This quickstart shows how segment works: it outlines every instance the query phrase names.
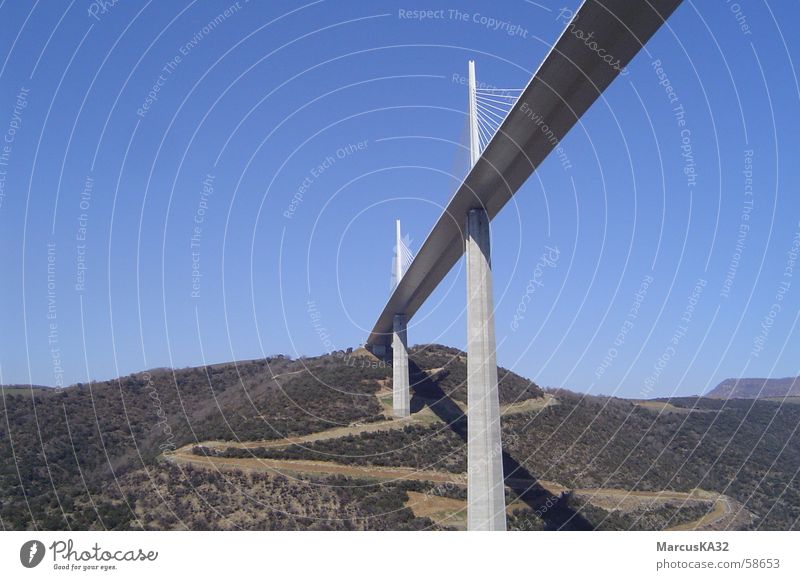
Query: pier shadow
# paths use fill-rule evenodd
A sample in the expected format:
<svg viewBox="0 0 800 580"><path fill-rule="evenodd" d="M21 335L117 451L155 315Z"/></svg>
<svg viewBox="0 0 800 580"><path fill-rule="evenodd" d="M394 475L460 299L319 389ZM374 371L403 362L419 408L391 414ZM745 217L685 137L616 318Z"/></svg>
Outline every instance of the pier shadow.
<svg viewBox="0 0 800 580"><path fill-rule="evenodd" d="M505 450L501 453L505 484L519 500L523 502L542 519L547 530L594 530L593 526L578 512L566 505L566 501L543 487L535 477ZM461 407L423 370L409 357L409 375L412 393L411 404L411 413L418 412L426 406L466 443L467 439L467 418Z"/></svg>

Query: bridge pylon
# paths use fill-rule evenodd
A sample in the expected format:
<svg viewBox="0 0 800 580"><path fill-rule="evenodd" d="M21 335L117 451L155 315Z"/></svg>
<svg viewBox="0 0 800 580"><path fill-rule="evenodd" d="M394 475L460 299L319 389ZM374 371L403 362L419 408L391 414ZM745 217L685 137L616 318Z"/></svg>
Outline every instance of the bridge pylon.
<svg viewBox="0 0 800 580"><path fill-rule="evenodd" d="M407 340L407 319L405 313L396 313L393 318L392 348L393 368L393 417L402 418L410 415L410 385ZM396 220L396 243L394 271L395 284L399 284L403 274L404 245L401 236L400 220Z"/></svg>
<svg viewBox="0 0 800 580"><path fill-rule="evenodd" d="M410 413L410 389L409 368L407 344L406 315L402 314L395 314L393 322L392 348L393 352L393 415L397 418L409 417Z"/></svg>
<svg viewBox="0 0 800 580"><path fill-rule="evenodd" d="M470 209L466 217L465 243L467 290L467 356L468 486L468 530L501 531L506 530L506 514L496 353L489 217L484 207ZM469 111L471 159L473 166L481 156L480 147L474 61L469 61Z"/></svg>
<svg viewBox="0 0 800 580"><path fill-rule="evenodd" d="M474 62L469 63L469 111L472 166L456 190L401 280L381 311L365 344L377 355L385 352L393 333L395 315L403 312L408 323L457 263L463 253L467 254L468 271L468 387L470 406L468 411L469 467L469 529L503 529L505 516L501 511L502 466L493 310L488 219L493 219L566 136L673 13L683 0L650 0L641 3L628 0L584 1L524 88L477 87ZM617 61L611 66L593 50L586 50L584 35L573 35L575 21L584 23L598 46L613 46ZM461 220L467 221L465 235ZM541 131L546 120L548 132Z"/></svg>

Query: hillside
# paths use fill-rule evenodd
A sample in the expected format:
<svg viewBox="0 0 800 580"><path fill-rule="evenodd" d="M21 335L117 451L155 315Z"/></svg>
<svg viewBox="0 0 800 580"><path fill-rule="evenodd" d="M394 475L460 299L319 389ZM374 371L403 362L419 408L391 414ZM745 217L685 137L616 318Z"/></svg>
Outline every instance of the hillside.
<svg viewBox="0 0 800 580"><path fill-rule="evenodd" d="M788 377L773 379L750 378L736 379L726 379L705 395L710 398L729 399L759 399L793 397L800 397L800 377Z"/></svg>
<svg viewBox="0 0 800 580"><path fill-rule="evenodd" d="M8 385L0 385L0 391L2 391L6 394L11 394L28 393L32 391L40 392L45 391L51 390L53 388L39 385L19 384L10 384Z"/></svg>
<svg viewBox="0 0 800 580"><path fill-rule="evenodd" d="M161 369L106 382L77 385L55 391L3 392L0 436L0 526L10 529L463 529L466 492L465 354L446 347L430 345L411 348L412 416L398 421L391 418L391 368L362 350L294 360L284 357L177 370ZM527 379L500 368L500 394L510 529L592 529L743 528L792 529L800 516L799 453L795 428L800 422L800 405L781 405L768 401L726 401L692 398L657 403L584 396L561 390L544 392Z"/></svg>

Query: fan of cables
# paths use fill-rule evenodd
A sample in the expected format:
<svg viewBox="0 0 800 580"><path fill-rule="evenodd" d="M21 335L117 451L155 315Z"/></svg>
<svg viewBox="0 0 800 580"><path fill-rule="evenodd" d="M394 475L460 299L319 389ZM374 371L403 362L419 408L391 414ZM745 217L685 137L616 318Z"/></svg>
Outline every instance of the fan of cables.
<svg viewBox="0 0 800 580"><path fill-rule="evenodd" d="M479 142L481 152L485 149L524 89L477 88L475 90Z"/></svg>
<svg viewBox="0 0 800 580"><path fill-rule="evenodd" d="M397 248L395 248L395 255L393 259L393 265L390 289L394 289L399 282L396 275L397 269L396 265L399 258L400 262L400 269L401 275L407 271L414 258L414 256L409 247L411 242L407 234L404 238L400 240L400 256L397 255Z"/></svg>

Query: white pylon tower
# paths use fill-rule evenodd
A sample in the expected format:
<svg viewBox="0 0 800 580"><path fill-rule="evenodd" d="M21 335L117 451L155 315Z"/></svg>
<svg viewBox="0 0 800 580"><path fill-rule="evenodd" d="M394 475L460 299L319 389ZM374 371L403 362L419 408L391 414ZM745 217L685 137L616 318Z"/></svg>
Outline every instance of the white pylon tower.
<svg viewBox="0 0 800 580"><path fill-rule="evenodd" d="M474 207L466 215L465 246L467 281L467 307L468 471L468 530L506 530L505 498L498 385L491 263L489 217L484 207ZM475 62L470 60L468 78L469 100L470 154L472 167L476 164L481 155L479 135L475 69Z"/></svg>
<svg viewBox="0 0 800 580"><path fill-rule="evenodd" d="M407 319L405 313L396 313L393 318L393 334L392 339L393 361L393 415L397 418L402 418L410 415L410 386L407 341ZM394 270L395 284L399 285L403 275L403 267L404 257L407 251L401 237L400 219L397 219L396 226L395 271Z"/></svg>
<svg viewBox="0 0 800 580"><path fill-rule="evenodd" d="M401 224L399 218L396 221L396 237L395 260L395 285L399 284L403 274L403 244L401 234Z"/></svg>
<svg viewBox="0 0 800 580"><path fill-rule="evenodd" d="M481 152L480 147L477 100L477 85L475 73L475 63L471 59L468 63L468 80L469 102L468 112L470 141L470 167L474 166L480 157Z"/></svg>

